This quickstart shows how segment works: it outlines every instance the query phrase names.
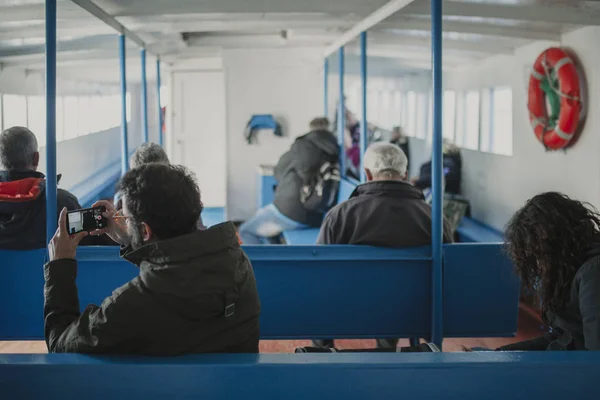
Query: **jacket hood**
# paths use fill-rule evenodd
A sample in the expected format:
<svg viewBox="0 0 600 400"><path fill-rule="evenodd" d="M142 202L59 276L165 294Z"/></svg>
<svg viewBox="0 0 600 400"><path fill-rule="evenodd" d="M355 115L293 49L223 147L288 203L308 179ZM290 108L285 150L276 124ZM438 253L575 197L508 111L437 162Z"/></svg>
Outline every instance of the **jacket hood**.
<svg viewBox="0 0 600 400"><path fill-rule="evenodd" d="M421 190L406 182L402 181L391 181L374 181L365 183L357 186L351 195L350 198L358 197L362 195L387 195L400 198L420 200L425 200L424 196Z"/></svg>
<svg viewBox="0 0 600 400"><path fill-rule="evenodd" d="M338 156L340 147L335 136L331 132L323 130L319 130L310 132L302 137L309 141L314 145L326 153L332 156Z"/></svg>
<svg viewBox="0 0 600 400"><path fill-rule="evenodd" d="M0 171L0 236L7 237L26 231L43 207L40 203L44 201L45 185L44 175L35 171L24 171L13 170L9 171Z"/></svg>
<svg viewBox="0 0 600 400"><path fill-rule="evenodd" d="M180 298L194 298L201 292L209 292L219 285L233 285L234 281L239 278L237 268L241 259L246 256L241 249L237 238L235 226L230 221L207 229L171 239L148 244L136 250L124 249L122 257L140 267L140 277L147 287L156 292L167 293Z"/></svg>

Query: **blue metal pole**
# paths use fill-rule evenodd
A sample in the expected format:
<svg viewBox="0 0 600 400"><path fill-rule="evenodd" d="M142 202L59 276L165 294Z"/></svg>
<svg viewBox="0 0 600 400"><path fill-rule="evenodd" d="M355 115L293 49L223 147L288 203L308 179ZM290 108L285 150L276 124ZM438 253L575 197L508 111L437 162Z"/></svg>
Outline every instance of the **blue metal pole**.
<svg viewBox="0 0 600 400"><path fill-rule="evenodd" d="M147 143L149 141L148 120L147 88L146 65L146 49L141 49L141 56L142 72L141 76L142 96L142 117L143 139L143 143Z"/></svg>
<svg viewBox="0 0 600 400"><path fill-rule="evenodd" d="M362 32L360 35L361 63L361 81L362 89L361 93L362 101L362 108L360 140L360 178L361 182L366 182L366 174L364 168L364 155L367 147L368 129L367 102L367 32Z"/></svg>
<svg viewBox="0 0 600 400"><path fill-rule="evenodd" d="M344 136L345 134L345 110L344 87L345 62L344 51L344 47L341 47L338 52L339 56L339 99L338 122L338 138L340 145L340 173L342 177L346 177L346 157Z"/></svg>
<svg viewBox="0 0 600 400"><path fill-rule="evenodd" d="M129 167L128 140L127 111L127 104L126 97L127 93L126 70L126 39L125 35L120 35L120 62L121 84L122 115L121 136L121 147L122 155L121 172L123 176L126 173Z"/></svg>
<svg viewBox="0 0 600 400"><path fill-rule="evenodd" d="M56 0L46 0L45 5L45 14L46 70L46 242L48 243L56 232L58 223L57 218L57 178L56 155L56 29L57 11Z"/></svg>
<svg viewBox="0 0 600 400"><path fill-rule="evenodd" d="M329 60L325 58L324 65L324 116L328 118L329 114L328 104L329 102L328 90L329 86L328 84L329 70Z"/></svg>
<svg viewBox="0 0 600 400"><path fill-rule="evenodd" d="M432 341L441 348L443 337L443 330L442 261L443 221L442 209L443 205L442 180L443 170L442 160L442 100L443 96L442 87L442 0L431 0L431 8L432 60L433 90L433 128L432 161L432 257L433 264L432 283Z"/></svg>
<svg viewBox="0 0 600 400"><path fill-rule="evenodd" d="M164 147L163 128L162 130L163 124L163 119L161 103L161 91L160 93L161 85L161 74L160 59L157 59L156 64L157 86L157 96L158 118L158 142L161 147Z"/></svg>

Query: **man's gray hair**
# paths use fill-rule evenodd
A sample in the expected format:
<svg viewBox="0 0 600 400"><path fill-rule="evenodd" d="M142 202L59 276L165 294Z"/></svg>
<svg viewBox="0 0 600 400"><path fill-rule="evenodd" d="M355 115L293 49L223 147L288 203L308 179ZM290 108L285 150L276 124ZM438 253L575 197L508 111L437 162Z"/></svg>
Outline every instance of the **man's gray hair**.
<svg viewBox="0 0 600 400"><path fill-rule="evenodd" d="M16 126L7 129L0 133L0 163L2 167L8 170L21 169L31 169L33 166L34 155L38 152L38 145L36 137L27 127Z"/></svg>
<svg viewBox="0 0 600 400"><path fill-rule="evenodd" d="M311 131L329 131L330 127L330 123L327 117L317 117L312 120L309 125Z"/></svg>
<svg viewBox="0 0 600 400"><path fill-rule="evenodd" d="M152 143L144 143L138 147L138 148L132 156L131 161L131 167L135 168L145 164L154 163L171 164L166 153L158 144Z"/></svg>
<svg viewBox="0 0 600 400"><path fill-rule="evenodd" d="M408 162L407 158L401 148L393 144L387 143L374 143L367 148L364 157L364 168L369 170L374 177L391 179L394 178L404 178L407 172Z"/></svg>

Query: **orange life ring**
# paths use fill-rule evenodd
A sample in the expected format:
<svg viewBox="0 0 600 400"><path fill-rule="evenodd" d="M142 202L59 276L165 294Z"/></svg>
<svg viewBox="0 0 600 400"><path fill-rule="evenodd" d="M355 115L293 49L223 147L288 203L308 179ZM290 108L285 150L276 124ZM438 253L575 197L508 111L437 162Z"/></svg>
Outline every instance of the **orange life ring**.
<svg viewBox="0 0 600 400"><path fill-rule="evenodd" d="M528 103L530 122L537 138L547 150L558 150L568 147L576 133L584 114L583 110L581 81L578 70L571 57L561 48L554 47L546 50L537 57L529 80ZM550 106L550 116L547 107L547 100Z"/></svg>

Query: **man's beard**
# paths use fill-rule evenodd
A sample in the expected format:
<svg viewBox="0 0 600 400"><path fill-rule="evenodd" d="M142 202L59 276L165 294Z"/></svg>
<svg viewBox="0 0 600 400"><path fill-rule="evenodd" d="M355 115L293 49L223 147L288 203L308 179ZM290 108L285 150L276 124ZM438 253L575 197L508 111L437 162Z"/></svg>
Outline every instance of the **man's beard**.
<svg viewBox="0 0 600 400"><path fill-rule="evenodd" d="M144 244L143 236L142 231L142 226L140 225L134 225L136 226L132 229L131 238L131 245L133 250L136 250L143 246Z"/></svg>

